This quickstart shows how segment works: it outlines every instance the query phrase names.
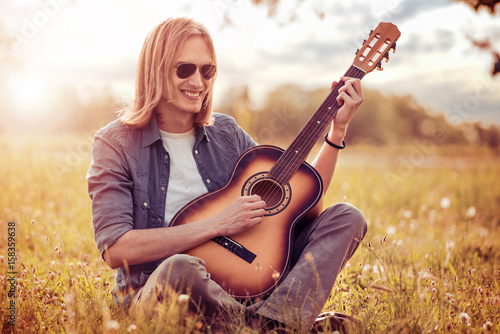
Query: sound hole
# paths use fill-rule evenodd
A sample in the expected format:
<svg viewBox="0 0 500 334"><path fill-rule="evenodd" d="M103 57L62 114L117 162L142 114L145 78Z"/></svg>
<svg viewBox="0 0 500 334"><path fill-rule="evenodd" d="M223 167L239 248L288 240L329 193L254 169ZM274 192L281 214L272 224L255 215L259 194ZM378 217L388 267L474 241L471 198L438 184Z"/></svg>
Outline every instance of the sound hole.
<svg viewBox="0 0 500 334"><path fill-rule="evenodd" d="M249 193L253 195L255 194L260 196L266 203L266 209L275 207L281 203L283 199L283 190L281 186L276 182L272 180L260 180L253 185Z"/></svg>

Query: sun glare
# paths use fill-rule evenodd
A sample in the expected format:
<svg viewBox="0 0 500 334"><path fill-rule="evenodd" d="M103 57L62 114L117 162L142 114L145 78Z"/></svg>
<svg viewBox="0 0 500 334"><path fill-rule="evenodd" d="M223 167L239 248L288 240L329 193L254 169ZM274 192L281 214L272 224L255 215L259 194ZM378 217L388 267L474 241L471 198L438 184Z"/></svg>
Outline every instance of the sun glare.
<svg viewBox="0 0 500 334"><path fill-rule="evenodd" d="M10 80L9 86L16 111L17 114L25 117L38 116L43 113L45 100L44 87L44 80L36 75L22 75L16 76Z"/></svg>

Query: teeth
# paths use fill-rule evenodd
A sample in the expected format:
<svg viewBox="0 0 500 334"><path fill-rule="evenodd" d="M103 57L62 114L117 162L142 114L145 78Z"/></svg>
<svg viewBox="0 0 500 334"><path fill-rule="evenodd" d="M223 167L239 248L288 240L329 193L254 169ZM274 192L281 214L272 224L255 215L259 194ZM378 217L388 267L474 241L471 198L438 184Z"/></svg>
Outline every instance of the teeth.
<svg viewBox="0 0 500 334"><path fill-rule="evenodd" d="M183 91L183 92L186 96L193 97L198 97L200 94L200 92L195 92L197 93L187 91Z"/></svg>

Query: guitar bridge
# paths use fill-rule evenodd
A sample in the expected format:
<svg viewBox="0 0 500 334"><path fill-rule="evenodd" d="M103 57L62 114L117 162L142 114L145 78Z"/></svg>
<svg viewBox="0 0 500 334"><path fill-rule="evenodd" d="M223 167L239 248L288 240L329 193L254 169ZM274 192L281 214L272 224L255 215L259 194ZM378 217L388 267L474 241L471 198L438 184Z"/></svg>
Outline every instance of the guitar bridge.
<svg viewBox="0 0 500 334"><path fill-rule="evenodd" d="M218 244L231 252L244 260L249 263L252 263L255 258L256 258L256 254L253 253L234 240L228 237L224 237L220 236L220 237L213 238L212 240Z"/></svg>

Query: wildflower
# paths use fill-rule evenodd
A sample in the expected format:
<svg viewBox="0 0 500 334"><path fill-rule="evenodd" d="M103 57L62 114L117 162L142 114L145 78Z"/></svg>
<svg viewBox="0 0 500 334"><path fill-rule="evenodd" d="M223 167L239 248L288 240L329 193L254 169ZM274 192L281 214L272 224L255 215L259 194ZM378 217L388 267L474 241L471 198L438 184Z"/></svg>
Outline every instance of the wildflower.
<svg viewBox="0 0 500 334"><path fill-rule="evenodd" d="M484 228L480 228L479 231L479 236L482 238L484 238L488 236L489 234L489 233L488 229Z"/></svg>
<svg viewBox="0 0 500 334"><path fill-rule="evenodd" d="M197 331L201 332L204 326L204 325L202 321L199 321L196 323L196 327Z"/></svg>
<svg viewBox="0 0 500 334"><path fill-rule="evenodd" d="M492 322L488 321L484 324L483 323L483 328L485 331L489 331L492 330L493 326Z"/></svg>
<svg viewBox="0 0 500 334"><path fill-rule="evenodd" d="M73 304L74 299L73 295L71 293L67 293L64 295L64 299L66 303L66 305L71 306L72 302Z"/></svg>
<svg viewBox="0 0 500 334"><path fill-rule="evenodd" d="M443 197L441 200L440 204L441 208L445 209L449 208L451 204L451 200L447 197Z"/></svg>
<svg viewBox="0 0 500 334"><path fill-rule="evenodd" d="M462 313L460 313L458 317L460 322L460 323L464 324L468 326L470 326L470 318L468 314L464 312Z"/></svg>
<svg viewBox="0 0 500 334"><path fill-rule="evenodd" d="M119 330L120 326L120 324L115 320L108 320L105 325L106 332L117 331Z"/></svg>
<svg viewBox="0 0 500 334"><path fill-rule="evenodd" d="M381 239L380 238L378 242L381 244L379 245L383 245L385 241L387 238L388 237L384 235Z"/></svg>
<svg viewBox="0 0 500 334"><path fill-rule="evenodd" d="M41 290L41 286L39 284L35 284L32 289L34 295L38 294ZM38 283L37 281L36 283Z"/></svg>
<svg viewBox="0 0 500 334"><path fill-rule="evenodd" d="M474 218L476 214L476 208L474 206L470 206L472 207L469 207L465 214L467 218Z"/></svg>
<svg viewBox="0 0 500 334"><path fill-rule="evenodd" d="M189 296L189 295L184 294L180 294L178 297L178 302L181 303L185 303L189 302L190 297Z"/></svg>
<svg viewBox="0 0 500 334"><path fill-rule="evenodd" d="M397 231L395 227L393 226L388 226L386 230L386 233L389 235L394 235L396 232Z"/></svg>
<svg viewBox="0 0 500 334"><path fill-rule="evenodd" d="M100 277L96 277L94 283L94 287L95 287L97 288L101 282L102 281Z"/></svg>
<svg viewBox="0 0 500 334"><path fill-rule="evenodd" d="M127 331L128 332L135 332L137 330L137 326L134 324L132 324L128 326Z"/></svg>
<svg viewBox="0 0 500 334"><path fill-rule="evenodd" d="M399 239L400 240L393 240L392 244L396 246L402 246L404 244L403 240Z"/></svg>
<svg viewBox="0 0 500 334"><path fill-rule="evenodd" d="M373 272L377 274L381 274L381 273L385 272L384 268L380 262L378 261L377 260L373 266Z"/></svg>

